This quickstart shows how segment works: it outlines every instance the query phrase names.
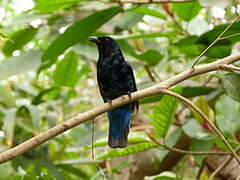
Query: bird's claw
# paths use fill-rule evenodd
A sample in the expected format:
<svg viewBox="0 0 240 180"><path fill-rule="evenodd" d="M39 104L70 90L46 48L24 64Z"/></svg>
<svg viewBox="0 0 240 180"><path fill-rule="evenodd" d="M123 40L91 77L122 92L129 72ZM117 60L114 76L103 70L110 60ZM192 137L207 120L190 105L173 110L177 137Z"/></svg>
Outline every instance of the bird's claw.
<svg viewBox="0 0 240 180"><path fill-rule="evenodd" d="M127 92L128 97L131 99L132 97L131 92Z"/></svg>
<svg viewBox="0 0 240 180"><path fill-rule="evenodd" d="M107 101L111 106L112 104L112 100L111 99L107 99Z"/></svg>

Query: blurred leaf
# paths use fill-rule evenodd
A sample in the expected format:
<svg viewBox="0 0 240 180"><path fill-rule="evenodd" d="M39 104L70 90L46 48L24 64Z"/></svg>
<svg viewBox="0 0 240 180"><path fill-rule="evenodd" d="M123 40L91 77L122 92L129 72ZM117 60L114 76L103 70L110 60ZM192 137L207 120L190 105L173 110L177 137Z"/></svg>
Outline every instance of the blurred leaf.
<svg viewBox="0 0 240 180"><path fill-rule="evenodd" d="M12 94L10 86L6 86L0 85L0 104L2 104L7 107L9 108L12 107L16 106L16 101L13 95Z"/></svg>
<svg viewBox="0 0 240 180"><path fill-rule="evenodd" d="M53 64L57 59L58 56L63 53L66 49L79 42L83 42L83 41L87 40L88 36L114 16L120 12L122 10L121 7L110 7L112 8L105 9L101 11L98 11L86 17L75 23L69 27L67 29L64 33L59 35L50 45L46 50L43 55L42 58L42 63L43 63L39 70L46 68Z"/></svg>
<svg viewBox="0 0 240 180"><path fill-rule="evenodd" d="M138 13L128 11L126 12L121 16L120 17L116 17L116 19L113 23L119 28L123 30L127 30L130 29L137 23L141 20L142 20L143 15Z"/></svg>
<svg viewBox="0 0 240 180"><path fill-rule="evenodd" d="M146 51L141 54L135 54L134 57L138 58L138 59L147 63L147 65L151 66L155 66L160 62L163 57L164 56L160 54L159 51L151 49L150 49Z"/></svg>
<svg viewBox="0 0 240 180"><path fill-rule="evenodd" d="M43 12L48 12L61 9L69 7L74 5L78 3L78 2L85 1L83 0L49 0L51 1L47 0L36 0L36 4L34 10L39 10Z"/></svg>
<svg viewBox="0 0 240 180"><path fill-rule="evenodd" d="M149 38L164 37L172 37L170 36L175 35L171 32L164 33L160 32L156 32L152 33L148 33L134 34L118 35L112 35L110 36L117 40L129 39L142 38Z"/></svg>
<svg viewBox="0 0 240 180"><path fill-rule="evenodd" d="M170 127L171 123L175 113L177 105L176 98L173 98L175 97L165 95L155 107L153 112L152 119L153 117L152 124L153 126L157 137L165 137L169 127Z"/></svg>
<svg viewBox="0 0 240 180"><path fill-rule="evenodd" d="M1 179L10 179L11 178L11 174L12 174L14 170L11 165L11 162L9 161L4 163L3 163L0 165L0 169Z"/></svg>
<svg viewBox="0 0 240 180"><path fill-rule="evenodd" d="M88 175L82 170L78 168L73 167L72 165L64 164L58 164L60 165L56 165L56 167L68 172L73 174L80 178L82 178L87 179L88 177Z"/></svg>
<svg viewBox="0 0 240 180"><path fill-rule="evenodd" d="M185 86L187 87L183 87L182 93L181 95L185 97L190 98L198 96L207 95L212 92L216 90L215 88L202 86Z"/></svg>
<svg viewBox="0 0 240 180"><path fill-rule="evenodd" d="M203 152L210 151L211 148L213 144L213 140L205 141L207 140L202 141L204 140L194 139L194 137L191 141L191 145L192 151L199 151ZM194 158L196 163L199 165L201 165L203 161L207 155L193 155Z"/></svg>
<svg viewBox="0 0 240 180"><path fill-rule="evenodd" d="M201 140L209 140L213 138L214 136L210 134L202 128L202 126L194 119L189 119L189 121L185 124L182 126L183 131L190 137L195 138Z"/></svg>
<svg viewBox="0 0 240 180"><path fill-rule="evenodd" d="M158 146L154 143L150 142L146 142L137 144L133 145L130 145L123 149L114 149L108 150L110 151L98 157L97 159L101 160L111 158L117 157L124 156L131 154L132 154L143 151L157 147Z"/></svg>
<svg viewBox="0 0 240 180"><path fill-rule="evenodd" d="M33 133L34 133L34 130L32 118L29 110L28 107L24 106L20 106L17 111L16 116L16 123L22 128L26 131Z"/></svg>
<svg viewBox="0 0 240 180"><path fill-rule="evenodd" d="M130 11L146 15L148 15L159 18L164 19L166 19L166 16L159 11L152 9L147 8L149 7L138 6L137 7L130 10Z"/></svg>
<svg viewBox="0 0 240 180"><path fill-rule="evenodd" d="M38 31L38 29L34 28L31 26L24 29L20 29L20 30L14 32L9 36L11 40L6 41L3 47L2 48L2 52L7 56L11 56L14 51L17 50L21 50L23 46L33 39L36 34Z"/></svg>
<svg viewBox="0 0 240 180"><path fill-rule="evenodd" d="M240 120L239 122L240 114L240 103L233 100L227 96L226 95L222 95L218 100L215 107L216 109L216 121L219 128L222 132L226 135L234 136L235 132L240 129Z"/></svg>
<svg viewBox="0 0 240 180"><path fill-rule="evenodd" d="M221 82L224 90L226 94L234 100L240 102L240 75L236 73L232 73L234 72L225 74L224 75L221 79Z"/></svg>
<svg viewBox="0 0 240 180"><path fill-rule="evenodd" d="M14 43L12 39L10 39L8 35L0 32L0 37L4 39L8 40L12 43Z"/></svg>
<svg viewBox="0 0 240 180"><path fill-rule="evenodd" d="M173 10L178 16L180 18L185 21L190 21L192 19L198 14L202 7L201 6L198 1L193 1L191 2L175 3L172 4Z"/></svg>
<svg viewBox="0 0 240 180"><path fill-rule="evenodd" d="M196 36L189 36L185 38L178 41L179 42L174 43L174 45L178 48L179 48L180 51L189 56L196 56L200 54L200 50L197 44L196 43L198 39L198 37Z"/></svg>
<svg viewBox="0 0 240 180"><path fill-rule="evenodd" d="M76 54L72 51L69 51L65 56L57 65L56 69L54 72L53 76L54 84L57 86L64 86L71 87L73 88L76 84L79 78L78 69L78 58Z"/></svg>
<svg viewBox="0 0 240 180"><path fill-rule="evenodd" d="M17 112L16 108L9 108L11 109L6 109L4 113L3 124L3 130L6 135L7 143L8 146L12 146L14 133L15 122L16 114L16 110Z"/></svg>
<svg viewBox="0 0 240 180"><path fill-rule="evenodd" d="M156 177L152 180L181 180L183 179L177 178L175 178L167 176L158 176L160 177Z"/></svg>
<svg viewBox="0 0 240 180"><path fill-rule="evenodd" d="M45 89L43 90L38 93L38 95L33 98L32 103L33 105L37 105L40 104L46 100L43 100L43 98L45 95L49 95L50 93L55 92L54 95L55 93L57 94L59 93L61 89L58 87L51 87L53 88ZM53 99L49 97L48 97L46 101L49 100Z"/></svg>
<svg viewBox="0 0 240 180"><path fill-rule="evenodd" d="M0 63L0 80L3 79L23 73L25 73L31 70L35 70L40 64L40 60L41 52L37 51L28 51L30 52L23 53L16 57L10 57Z"/></svg>
<svg viewBox="0 0 240 180"><path fill-rule="evenodd" d="M208 117L211 122L214 122L215 118L214 112L211 107L210 107L206 101L203 97L199 97L195 102L195 105ZM193 113L195 118L197 118L195 119L199 121L198 122L202 124L204 123L203 120L200 115L196 112L192 110Z"/></svg>

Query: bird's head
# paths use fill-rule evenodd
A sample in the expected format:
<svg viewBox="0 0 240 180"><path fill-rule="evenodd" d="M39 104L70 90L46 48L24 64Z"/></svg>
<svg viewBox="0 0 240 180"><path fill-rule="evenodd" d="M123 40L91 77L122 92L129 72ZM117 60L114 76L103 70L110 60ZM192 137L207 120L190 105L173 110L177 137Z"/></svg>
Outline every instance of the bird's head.
<svg viewBox="0 0 240 180"><path fill-rule="evenodd" d="M98 47L99 53L100 55L104 55L109 56L111 54L115 53L119 53L121 52L117 44L114 39L108 36L103 36L101 37L90 37L90 41L96 43L96 44Z"/></svg>

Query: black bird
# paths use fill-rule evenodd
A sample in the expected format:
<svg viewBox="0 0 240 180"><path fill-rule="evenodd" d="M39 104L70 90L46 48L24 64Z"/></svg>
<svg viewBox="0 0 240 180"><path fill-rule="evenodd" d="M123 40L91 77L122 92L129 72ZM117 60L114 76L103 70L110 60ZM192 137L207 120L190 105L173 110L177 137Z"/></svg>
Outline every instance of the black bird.
<svg viewBox="0 0 240 180"><path fill-rule="evenodd" d="M101 95L105 103L110 101L120 96L128 94L131 98L131 93L137 90L135 81L133 71L130 65L124 58L120 49L118 45L113 38L105 36L103 37L91 37L89 41L95 42L98 48L99 58L97 64L97 79ZM129 126L131 117L131 113L135 110L134 109L138 110L139 103L137 101L119 107L108 112L107 112L109 123L109 132L108 143L110 147L115 148L122 148L127 146L128 142L127 138L129 131Z"/></svg>

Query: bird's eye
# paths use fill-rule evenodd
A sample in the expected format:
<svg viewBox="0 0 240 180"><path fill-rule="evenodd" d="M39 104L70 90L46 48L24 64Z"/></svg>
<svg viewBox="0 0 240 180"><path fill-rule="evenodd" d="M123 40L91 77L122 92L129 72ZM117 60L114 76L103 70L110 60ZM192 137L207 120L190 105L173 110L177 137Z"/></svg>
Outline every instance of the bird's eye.
<svg viewBox="0 0 240 180"><path fill-rule="evenodd" d="M105 42L109 42L110 40L111 39L107 38L106 37Z"/></svg>

